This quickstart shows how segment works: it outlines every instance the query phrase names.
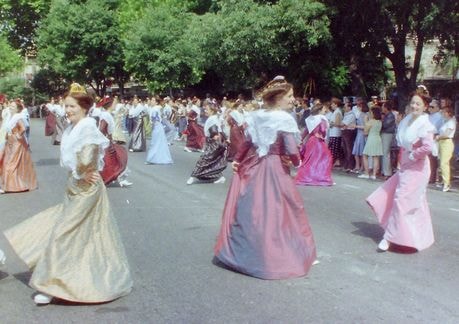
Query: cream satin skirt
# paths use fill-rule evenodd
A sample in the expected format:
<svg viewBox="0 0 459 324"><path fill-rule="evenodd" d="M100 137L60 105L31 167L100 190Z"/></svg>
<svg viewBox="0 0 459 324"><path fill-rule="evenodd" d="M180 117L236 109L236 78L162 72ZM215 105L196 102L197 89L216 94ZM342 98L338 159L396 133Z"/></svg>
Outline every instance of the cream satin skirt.
<svg viewBox="0 0 459 324"><path fill-rule="evenodd" d="M7 238L18 255L33 271L29 285L39 291L66 300L76 302L91 303L111 301L127 294L131 291L132 284L127 258L120 237L116 222L112 214L105 186L101 179L94 185L85 184L69 176L64 202L48 209L28 219L5 232Z"/></svg>

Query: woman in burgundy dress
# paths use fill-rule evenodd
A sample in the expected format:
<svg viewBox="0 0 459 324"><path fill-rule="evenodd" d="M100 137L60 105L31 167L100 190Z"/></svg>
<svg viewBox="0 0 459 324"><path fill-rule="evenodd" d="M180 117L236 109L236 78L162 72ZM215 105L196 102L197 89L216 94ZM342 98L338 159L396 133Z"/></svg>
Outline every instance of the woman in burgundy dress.
<svg viewBox="0 0 459 324"><path fill-rule="evenodd" d="M228 114L227 121L230 128L229 140L228 149L227 160L231 162L234 160L236 154L241 146L245 141L245 135L243 123L244 123L244 117L238 110L233 110Z"/></svg>
<svg viewBox="0 0 459 324"><path fill-rule="evenodd" d="M322 104L318 104L313 109L310 116L306 119L306 127L303 138L308 137L301 149L302 162L300 166L295 180L297 185L326 186L331 186L333 183L331 175L333 160L331 153L325 141L326 134L329 127L328 121L324 115L324 108Z"/></svg>
<svg viewBox="0 0 459 324"><path fill-rule="evenodd" d="M300 135L297 124L293 117L281 109L291 105L294 99L292 85L286 82L283 77L275 77L261 92L265 109L252 112L246 117L248 138L236 156L233 166L235 173L227 197L223 214L221 228L214 251L216 258L225 265L247 275L264 279L280 279L305 276L316 258L315 244L302 199L289 172L290 163L297 166L301 163L295 137Z"/></svg>
<svg viewBox="0 0 459 324"><path fill-rule="evenodd" d="M126 179L128 171L127 166L128 156L127 151L124 146L113 143L112 136L115 125L114 119L110 113L104 109L99 116L99 129L104 136L108 138L110 142L108 147L105 149L104 160L104 168L100 173L105 185L112 183L113 181L117 181L121 187L126 187L133 184Z"/></svg>
<svg viewBox="0 0 459 324"><path fill-rule="evenodd" d="M192 109L188 114L187 118L188 124L186 131L187 137L187 141L184 150L188 152L197 151L202 151L206 140L203 127L197 123L198 113Z"/></svg>

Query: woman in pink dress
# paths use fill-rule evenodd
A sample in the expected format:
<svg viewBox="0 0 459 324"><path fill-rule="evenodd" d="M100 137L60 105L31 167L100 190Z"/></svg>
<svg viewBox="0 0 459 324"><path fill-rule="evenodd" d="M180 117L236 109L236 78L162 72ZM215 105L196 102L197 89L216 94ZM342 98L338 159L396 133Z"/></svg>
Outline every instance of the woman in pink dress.
<svg viewBox="0 0 459 324"><path fill-rule="evenodd" d="M396 137L401 152L400 163L400 170L389 179L367 198L367 202L375 212L379 222L385 231L384 236L378 247L381 251L387 251L391 244L413 248L419 251L427 248L433 244L434 238L430 212L426 197L426 191L430 175L430 168L428 156L432 149L434 128L428 119L428 115L424 113L429 105L430 98L422 92L418 92L412 95L410 103L410 113L400 122Z"/></svg>
<svg viewBox="0 0 459 324"><path fill-rule="evenodd" d="M10 118L6 127L7 132L5 145L2 152L0 152L0 193L9 192L21 192L34 190L38 188L37 179L26 135L26 127L22 111L24 107L21 102L18 100L11 104L10 108L14 114Z"/></svg>
<svg viewBox="0 0 459 324"><path fill-rule="evenodd" d="M330 151L325 141L326 134L329 127L328 121L324 115L325 109L322 104L318 104L313 109L310 116L306 119L306 127L304 133L303 138L307 138L301 149L302 162L295 179L296 185L329 186L333 185L331 174L333 159Z"/></svg>
<svg viewBox="0 0 459 324"><path fill-rule="evenodd" d="M299 130L296 122L291 115L281 109L292 105L294 99L292 85L286 82L283 77L277 77L261 91L265 109L251 112L246 118L248 138L237 154L233 163L234 175L227 197L223 214L221 228L214 251L216 258L225 265L247 275L263 279L280 279L298 277L306 275L316 257L315 244L302 199L289 173L289 164L299 166L300 160L295 136L299 136Z"/></svg>

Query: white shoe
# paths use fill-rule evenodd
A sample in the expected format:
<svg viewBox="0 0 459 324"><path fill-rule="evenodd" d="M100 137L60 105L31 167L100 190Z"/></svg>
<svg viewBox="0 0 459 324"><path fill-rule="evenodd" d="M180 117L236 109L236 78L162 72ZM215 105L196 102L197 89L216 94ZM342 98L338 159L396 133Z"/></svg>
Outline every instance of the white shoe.
<svg viewBox="0 0 459 324"><path fill-rule="evenodd" d="M450 186L446 185L444 185L442 190L443 192L447 192L450 191L451 187L450 189Z"/></svg>
<svg viewBox="0 0 459 324"><path fill-rule="evenodd" d="M192 153L192 150L187 147L184 147L184 151L191 153Z"/></svg>
<svg viewBox="0 0 459 324"><path fill-rule="evenodd" d="M363 179L369 179L370 178L369 175L365 174L361 174L357 177Z"/></svg>
<svg viewBox="0 0 459 324"><path fill-rule="evenodd" d="M0 189L0 194L4 194L6 192L4 190Z"/></svg>
<svg viewBox="0 0 459 324"><path fill-rule="evenodd" d="M187 185L190 185L196 182L198 180L194 177L190 177L187 181L187 183L186 181Z"/></svg>
<svg viewBox="0 0 459 324"><path fill-rule="evenodd" d="M227 179L223 176L221 177L217 180L212 183L216 184L224 184L226 180Z"/></svg>
<svg viewBox="0 0 459 324"><path fill-rule="evenodd" d="M375 175L371 175L369 178L372 180L376 180L376 176Z"/></svg>
<svg viewBox="0 0 459 324"><path fill-rule="evenodd" d="M3 251L0 250L0 265L4 265L6 261L6 257L3 252Z"/></svg>
<svg viewBox="0 0 459 324"><path fill-rule="evenodd" d="M378 245L378 249L385 252L386 251L389 249L389 245L390 245L388 241L386 239L382 239Z"/></svg>
<svg viewBox="0 0 459 324"><path fill-rule="evenodd" d="M34 296L34 302L38 305L45 305L50 303L52 299L52 296L46 295L48 294L39 293L38 294Z"/></svg>
<svg viewBox="0 0 459 324"><path fill-rule="evenodd" d="M124 180L119 181L120 188L121 187L128 187L132 185L133 183L130 182L124 179Z"/></svg>
<svg viewBox="0 0 459 324"><path fill-rule="evenodd" d="M312 264L312 265L316 265L320 264L320 261L316 259Z"/></svg>

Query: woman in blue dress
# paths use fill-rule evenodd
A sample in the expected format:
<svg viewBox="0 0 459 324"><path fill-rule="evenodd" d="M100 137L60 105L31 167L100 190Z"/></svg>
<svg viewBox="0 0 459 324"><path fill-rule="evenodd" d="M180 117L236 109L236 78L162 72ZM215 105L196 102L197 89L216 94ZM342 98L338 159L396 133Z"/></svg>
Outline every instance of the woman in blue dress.
<svg viewBox="0 0 459 324"><path fill-rule="evenodd" d="M353 147L352 153L355 159L355 169L351 171L355 173L360 173L363 169L363 163L362 158L365 145L366 141L366 136L364 133L364 126L367 119L368 119L367 115L369 108L363 100L357 104L353 109L353 111L356 116L356 126L357 132Z"/></svg>
<svg viewBox="0 0 459 324"><path fill-rule="evenodd" d="M150 111L150 118L152 126L152 133L150 145L148 150L145 164L172 164L173 162L170 152L163 124L161 122L161 112L158 108L158 106L153 106Z"/></svg>

